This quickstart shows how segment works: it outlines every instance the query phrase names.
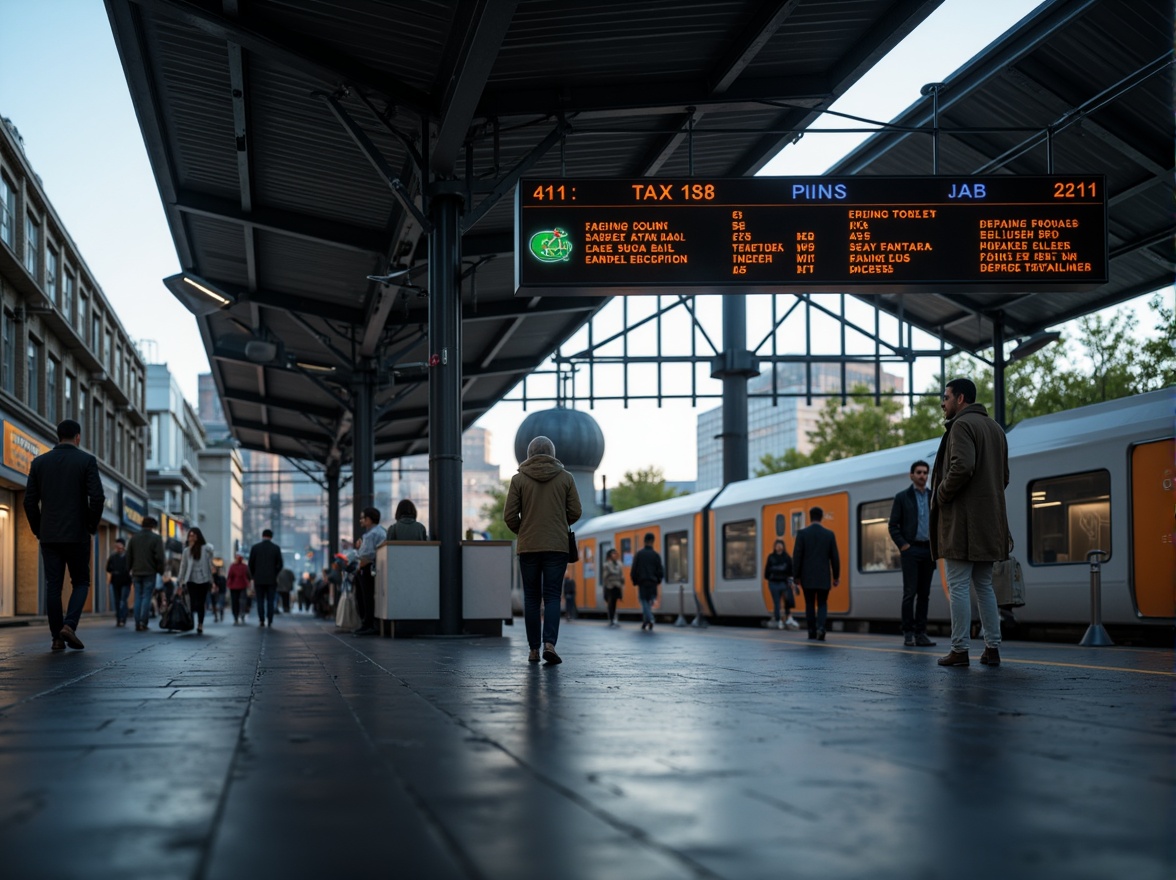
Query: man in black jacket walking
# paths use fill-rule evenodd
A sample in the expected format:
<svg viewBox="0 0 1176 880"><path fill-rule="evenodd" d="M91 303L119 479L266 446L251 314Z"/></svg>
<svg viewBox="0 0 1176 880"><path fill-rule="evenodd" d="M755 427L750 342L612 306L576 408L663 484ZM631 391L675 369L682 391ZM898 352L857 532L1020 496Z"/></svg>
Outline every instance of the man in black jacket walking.
<svg viewBox="0 0 1176 880"><path fill-rule="evenodd" d="M654 627L653 603L657 600L658 586L665 577L661 557L654 548L656 538L653 533L647 533L644 537L644 547L635 555L630 572L631 581L637 587L643 616L642 629L651 631Z"/></svg>
<svg viewBox="0 0 1176 880"><path fill-rule="evenodd" d="M930 467L926 461L920 460L912 463L910 471L911 486L896 494L889 519L889 534L900 551L903 582L903 593L901 603L901 620L905 646L935 646L926 634L930 586L936 567L930 551L930 494L927 484Z"/></svg>
<svg viewBox="0 0 1176 880"><path fill-rule="evenodd" d="M85 648L76 633L89 589L92 536L96 532L103 508L104 496L96 457L80 450L81 425L73 419L66 419L57 426L58 444L51 450L35 458L31 464L24 501L24 508L32 531L40 543L44 569L46 611L51 633L53 650L62 650L67 645L75 649ZM68 566L72 588L67 610L63 613L62 598L65 571Z"/></svg>
<svg viewBox="0 0 1176 880"><path fill-rule="evenodd" d="M260 626L264 627L268 623L272 627L274 618L278 575L284 565L281 550L272 540L272 530L266 528L262 533L263 540L251 547L248 563L249 572L254 585Z"/></svg>
<svg viewBox="0 0 1176 880"><path fill-rule="evenodd" d="M835 534L822 525L823 509L814 505L809 511L810 525L797 533L793 556L794 582L802 588L806 604L805 612L809 639L825 640L828 595L831 589L839 585L840 563Z"/></svg>

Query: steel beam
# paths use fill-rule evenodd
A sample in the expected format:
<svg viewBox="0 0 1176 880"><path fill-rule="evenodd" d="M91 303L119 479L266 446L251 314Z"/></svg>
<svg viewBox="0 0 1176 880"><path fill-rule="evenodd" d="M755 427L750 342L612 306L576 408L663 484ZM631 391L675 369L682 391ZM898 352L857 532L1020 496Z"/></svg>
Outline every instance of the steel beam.
<svg viewBox="0 0 1176 880"><path fill-rule="evenodd" d="M442 93L440 123L429 161L431 171L441 178L451 178L458 157L465 142L480 98L513 19L518 0L478 0L473 11L452 67L441 72L442 80L437 91Z"/></svg>
<svg viewBox="0 0 1176 880"><path fill-rule="evenodd" d="M419 113L432 114L434 110L430 96L412 86L384 73L357 62L352 54L340 51L330 45L269 24L264 30L252 28L187 0L130 0L130 2L218 39L238 44L252 53L269 58L297 73L312 76L331 86L351 84L379 93L399 105Z"/></svg>
<svg viewBox="0 0 1176 880"><path fill-rule="evenodd" d="M188 190L181 190L172 206L182 213L251 227L276 234L357 252L383 255L387 250L390 239L387 231L344 223L289 211L254 205L249 211L230 201Z"/></svg>

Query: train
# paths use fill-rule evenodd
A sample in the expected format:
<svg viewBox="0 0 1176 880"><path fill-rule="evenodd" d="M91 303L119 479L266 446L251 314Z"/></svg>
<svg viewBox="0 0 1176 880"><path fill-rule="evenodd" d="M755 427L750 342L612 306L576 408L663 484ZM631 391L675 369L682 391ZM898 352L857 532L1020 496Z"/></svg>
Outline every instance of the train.
<svg viewBox="0 0 1176 880"><path fill-rule="evenodd" d="M589 614L606 611L597 572L606 551L616 547L625 570L626 586L618 609L639 614L636 588L630 585L628 567L647 534L653 534L666 570L656 613L696 622L765 620L772 606L767 583L762 577L765 558L778 538L792 552L797 532L808 524L808 510L817 505L825 511L823 524L836 534L841 563L840 585L829 594L828 613L835 629L886 631L899 623L902 582L899 554L887 531L893 496L910 485L910 466L918 459L933 463L940 441L935 439L769 475L593 518L575 525L580 560L572 566L578 610ZM1013 612L1016 624L1075 625L1090 622L1092 601L1090 551L1101 550L1101 611L1103 623L1171 628L1176 621L1176 548L1174 542L1176 443L1174 428L1175 387L1024 420L1008 431L1010 481L1006 491L1009 524L1026 584L1026 604ZM946 591L933 588L928 619L945 624L950 620Z"/></svg>

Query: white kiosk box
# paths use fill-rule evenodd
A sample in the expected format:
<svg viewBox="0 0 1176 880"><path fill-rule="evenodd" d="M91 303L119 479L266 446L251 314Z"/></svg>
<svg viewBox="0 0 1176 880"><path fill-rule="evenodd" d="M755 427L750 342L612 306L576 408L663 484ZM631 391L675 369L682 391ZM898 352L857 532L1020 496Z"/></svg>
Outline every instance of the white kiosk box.
<svg viewBox="0 0 1176 880"><path fill-rule="evenodd" d="M386 541L377 548L375 567L375 617L384 620L438 620L440 616L439 589L439 568L440 546L439 542Z"/></svg>
<svg viewBox="0 0 1176 880"><path fill-rule="evenodd" d="M468 621L477 620L491 620L504 621L512 619L511 590L515 566L513 541L462 541L463 601L463 618Z"/></svg>

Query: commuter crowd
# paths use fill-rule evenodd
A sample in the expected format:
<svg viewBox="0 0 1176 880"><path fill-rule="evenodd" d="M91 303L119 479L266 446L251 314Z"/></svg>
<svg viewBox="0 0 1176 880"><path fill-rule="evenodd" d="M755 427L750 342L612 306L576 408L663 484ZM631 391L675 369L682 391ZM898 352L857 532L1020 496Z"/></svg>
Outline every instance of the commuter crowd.
<svg viewBox="0 0 1176 880"><path fill-rule="evenodd" d="M943 559L951 612L951 650L937 662L943 666L967 666L972 592L976 594L985 645L980 664L999 666L1000 618L992 583L994 564L1009 558L1010 540L1004 493L1009 480L1007 444L1003 430L976 401L976 385L966 378L946 384L942 402L946 428L932 468L922 459L910 465L911 486L895 495L889 520L889 533L900 554L903 584L901 619L905 647L935 646L926 633L930 583L938 560ZM132 606L136 632L147 631L149 619L158 614L163 628L203 632L207 613L222 622L228 593L234 626L244 624L253 605L260 628L273 627L276 613L290 614L295 593L300 609L327 615L338 601L337 622L352 621L355 636L377 635L374 570L377 548L386 541L424 541L428 537L411 500L400 501L391 528L383 527L379 508L364 507L352 555L339 555L317 580L305 573L300 585L268 528L245 559L239 552L227 570L199 527L189 528L178 562L169 560L154 517L147 516L129 542L119 538L105 568L118 628L125 626ZM575 586L569 564L578 561L573 526L583 513L575 481L558 459L550 437L533 438L504 498L503 520L515 535L530 662L562 663L557 650L562 602L569 620L576 619ZM68 418L57 427L58 444L31 463L24 505L29 524L41 545L52 650L84 648L77 631L89 589L90 551L105 498L95 457L81 450L80 423ZM791 556L783 540L776 540L762 570L772 601L771 625L780 629L800 629L792 613L802 593L808 639L826 640L829 594L840 585L840 555L835 533L823 525L824 511L815 505L809 511L809 525L797 532ZM659 589L666 575L652 532L629 563L629 579L639 598L642 632L653 632ZM625 589L624 567L612 547L602 561L600 579L610 627L618 627L617 607ZM68 603L61 605L66 569L73 585Z"/></svg>

